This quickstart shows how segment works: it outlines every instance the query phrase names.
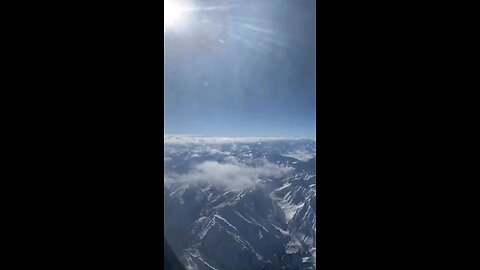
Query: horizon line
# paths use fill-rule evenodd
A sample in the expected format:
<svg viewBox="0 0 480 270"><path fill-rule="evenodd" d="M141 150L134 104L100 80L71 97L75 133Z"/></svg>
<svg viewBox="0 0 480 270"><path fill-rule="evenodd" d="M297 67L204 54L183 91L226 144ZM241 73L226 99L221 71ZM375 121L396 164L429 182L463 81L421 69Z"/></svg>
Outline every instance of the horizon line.
<svg viewBox="0 0 480 270"><path fill-rule="evenodd" d="M316 141L316 138L304 137L297 137L275 136L220 136L210 135L188 134L164 134L164 139L171 138L176 138L180 139L185 138L209 139L256 139L260 140L264 139L273 140L309 140Z"/></svg>

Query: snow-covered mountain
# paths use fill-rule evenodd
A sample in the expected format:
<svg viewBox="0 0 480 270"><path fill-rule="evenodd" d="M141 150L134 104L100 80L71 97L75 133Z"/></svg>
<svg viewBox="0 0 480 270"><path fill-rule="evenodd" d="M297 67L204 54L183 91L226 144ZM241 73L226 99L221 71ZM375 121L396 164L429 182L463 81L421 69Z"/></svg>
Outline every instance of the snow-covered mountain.
<svg viewBox="0 0 480 270"><path fill-rule="evenodd" d="M175 137L165 137L165 181L164 185L165 227L165 237L181 261L189 269L316 269L316 143L310 140L293 140L277 138L217 138Z"/></svg>

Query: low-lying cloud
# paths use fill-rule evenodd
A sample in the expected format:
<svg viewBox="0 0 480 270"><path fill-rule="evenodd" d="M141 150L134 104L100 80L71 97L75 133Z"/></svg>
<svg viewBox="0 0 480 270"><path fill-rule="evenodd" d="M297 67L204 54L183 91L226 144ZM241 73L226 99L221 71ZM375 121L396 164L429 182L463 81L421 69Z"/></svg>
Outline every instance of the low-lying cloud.
<svg viewBox="0 0 480 270"><path fill-rule="evenodd" d="M316 156L316 155L317 154L306 151L298 150L296 151L287 153L282 155L286 157L291 157L299 160L304 162L308 161Z"/></svg>
<svg viewBox="0 0 480 270"><path fill-rule="evenodd" d="M217 161L206 161L193 166L189 171L183 174L173 173L169 173L165 175L165 185L182 182L189 183L200 183L211 184L218 187L230 190L237 191L247 188L253 187L260 182L261 179L276 178L280 178L285 176L292 172L294 168L287 166L280 166L272 163L264 159L257 159L252 161L248 164L241 162L234 157L228 157L225 161L221 163Z"/></svg>
<svg viewBox="0 0 480 270"><path fill-rule="evenodd" d="M250 143L267 142L283 140L287 140L289 138L281 137L203 137L197 136L175 135L165 135L164 138L164 143L167 144L220 144L243 143Z"/></svg>

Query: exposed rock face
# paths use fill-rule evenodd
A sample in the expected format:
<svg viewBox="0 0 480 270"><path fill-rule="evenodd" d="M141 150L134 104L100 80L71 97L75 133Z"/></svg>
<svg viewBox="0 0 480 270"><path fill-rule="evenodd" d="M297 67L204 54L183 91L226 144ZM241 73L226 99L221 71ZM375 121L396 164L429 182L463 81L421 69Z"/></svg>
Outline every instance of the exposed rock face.
<svg viewBox="0 0 480 270"><path fill-rule="evenodd" d="M183 264L190 269L316 269L316 161L315 142L308 140L277 140L269 141L209 143L207 139L202 143L165 143L165 237Z"/></svg>

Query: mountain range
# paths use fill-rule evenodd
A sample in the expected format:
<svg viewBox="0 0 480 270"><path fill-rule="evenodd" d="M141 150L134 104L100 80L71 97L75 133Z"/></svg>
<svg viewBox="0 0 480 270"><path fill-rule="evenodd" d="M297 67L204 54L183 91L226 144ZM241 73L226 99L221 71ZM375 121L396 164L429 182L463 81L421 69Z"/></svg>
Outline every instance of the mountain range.
<svg viewBox="0 0 480 270"><path fill-rule="evenodd" d="M164 155L165 166L164 181L164 235L175 254L187 269L316 269L316 141L303 139L267 138L210 138L165 136L164 141L165 150Z"/></svg>

